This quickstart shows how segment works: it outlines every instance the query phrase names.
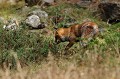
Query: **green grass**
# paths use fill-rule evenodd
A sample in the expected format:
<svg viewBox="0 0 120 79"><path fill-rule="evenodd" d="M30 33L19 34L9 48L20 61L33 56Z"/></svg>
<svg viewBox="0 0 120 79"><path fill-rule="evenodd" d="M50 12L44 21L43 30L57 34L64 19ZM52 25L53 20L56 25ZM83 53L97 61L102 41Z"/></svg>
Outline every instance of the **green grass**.
<svg viewBox="0 0 120 79"><path fill-rule="evenodd" d="M77 23L81 23L87 18L88 18L92 21L96 22L99 26L99 27L104 29L96 39L89 43L89 44L88 48L84 49L78 42L67 51L63 51L68 42L62 43L61 42L58 46L54 44L54 31L56 31L52 28L55 26L50 20L50 19L47 20L48 26L45 28L53 32L49 35L43 33L44 29L36 30L29 30L24 23L24 21L19 25L23 27L24 28L13 31L7 31L3 29L2 30L3 23L0 24L0 38L1 36L0 43L0 66L1 64L0 71L0 79L10 79L8 78L17 79L51 79L80 79L78 78L85 79L120 79L119 73L120 61L120 23L112 25L111 26L106 24L106 22L101 21L98 17L92 14L91 10L81 8L77 6L63 3L56 6L51 6L42 10L44 10L48 12L49 16L60 15L66 18L56 26L59 27L63 27L63 25L67 23L67 18L72 18L76 19ZM31 7L29 11L23 12L21 10L16 10L16 9L22 6L13 6L7 7L10 5L8 5L1 8L0 6L0 16L2 16L6 19L12 18L14 17L19 19L20 18L25 19L28 12L34 10L35 8L36 7ZM64 55L65 52L69 53L67 54L69 55ZM62 12L65 11L68 11L66 13Z"/></svg>
<svg viewBox="0 0 120 79"><path fill-rule="evenodd" d="M102 32L97 39L90 43L88 48L87 49L83 49L77 42L69 51L66 51L70 54L65 56L62 54L65 52L64 49L67 43L62 43L56 46L55 44L54 46L54 34L51 34L50 36L47 36L43 34L41 34L42 30L39 30L35 32L31 32L31 31L25 28L26 29L22 29L15 31L6 31L1 28L0 30L0 38L1 36L0 43L0 64L3 64L5 61L7 64L11 64L11 68L12 68L16 67L16 63L14 58L11 53L12 52L18 53L17 54L18 58L21 63L21 65L25 66L30 65L30 63L40 64L43 60L46 60L47 56L49 51L51 51L56 61L64 60L68 62L73 62L78 64L78 66L84 65L87 66L95 64L93 65L100 65L115 66L119 66L120 63L118 59L119 59L120 45L120 36L119 29L120 23L113 25L110 26L100 20L99 19L98 17L94 16L93 15L90 10L81 8L77 6L68 4L60 4L60 5L48 7L42 10L46 10L44 11L48 12L49 16L60 15L64 17L66 19L70 17L76 19L77 23L82 23L84 19L88 18L92 21L96 22L99 26L105 29L106 30ZM5 17L9 17L9 15L18 16L21 12L21 14L19 17L24 19L26 18L22 16L22 13L19 9L19 11L16 10L17 7L12 7L14 6L10 7L0 9L0 12L1 16ZM48 21L48 25L47 29L51 30L54 33L54 28L53 30L54 24L53 26L52 22ZM67 22L65 19L64 21L58 24L57 27L63 27L61 26L67 23ZM26 27L26 25L22 25L21 23L21 26ZM67 11L66 13L62 13L66 10ZM70 9L67 12L68 7ZM2 25L0 26L1 27L2 27Z"/></svg>

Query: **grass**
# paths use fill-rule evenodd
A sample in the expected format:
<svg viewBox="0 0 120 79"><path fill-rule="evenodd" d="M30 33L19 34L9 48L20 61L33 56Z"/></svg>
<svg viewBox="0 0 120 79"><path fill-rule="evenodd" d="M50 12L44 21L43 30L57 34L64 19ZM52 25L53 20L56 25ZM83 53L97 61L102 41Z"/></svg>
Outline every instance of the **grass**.
<svg viewBox="0 0 120 79"><path fill-rule="evenodd" d="M120 27L120 23L116 24L110 26L100 20L98 16L93 16L91 10L81 8L77 6L68 4L60 4L56 6L51 6L42 10L44 10L48 12L49 16L60 15L66 18L65 19L65 20L57 25L56 26L59 27L63 27L63 25L67 23L67 18L71 17L72 18L76 19L77 24L78 23L82 23L86 18L88 18L92 21L96 22L101 28L105 29L97 38L97 39L90 43L88 48L84 49L77 43L71 48L67 51L69 55L63 55L65 51L64 50L65 47L67 43L61 43L58 45L54 45L54 30L53 28L55 25L48 19L48 27L45 28L53 32L49 35L47 35L43 33L44 29L42 30L29 30L24 23L19 26L25 27L23 29L19 29L15 31L6 31L2 29L3 24L0 25L0 38L1 36L0 43L0 65L1 63L0 72L0 78L3 79L55 79L105 79L119 79L120 77L118 74L120 74L120 69L119 71L120 63ZM7 17L12 14L15 18L15 16L19 16L20 18L25 19L27 15L27 10L25 14L23 14L21 10L16 10L17 7L16 7L10 6L12 7L5 7L1 9L0 10L0 15L6 18ZM62 12L66 11L66 13Z"/></svg>
<svg viewBox="0 0 120 79"><path fill-rule="evenodd" d="M37 70L31 70L31 67L27 68L23 68L23 69L19 66L19 62L17 60L17 71L11 71L8 69L7 68L3 71L1 70L0 78L3 79L12 79L10 78L15 79L82 79L80 78L85 79L102 79L100 78L105 79L119 79L120 77L119 75L120 73L119 67L115 66L117 67L110 67L101 65L101 66L96 65L88 66L82 66L82 65L78 67L75 63L70 63L66 62L67 64L64 68L62 67L64 63L65 65L65 60L61 60L60 64L61 62L62 66L59 66L57 61L56 63L56 61L55 61L53 56L52 56L49 51L48 59L47 62L42 63L41 67L36 67Z"/></svg>

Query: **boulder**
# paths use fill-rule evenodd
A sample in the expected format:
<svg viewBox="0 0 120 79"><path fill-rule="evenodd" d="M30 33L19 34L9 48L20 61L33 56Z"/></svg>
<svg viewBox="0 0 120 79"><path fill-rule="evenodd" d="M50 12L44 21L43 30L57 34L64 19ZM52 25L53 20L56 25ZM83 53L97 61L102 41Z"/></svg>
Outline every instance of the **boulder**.
<svg viewBox="0 0 120 79"><path fill-rule="evenodd" d="M44 11L41 10L41 9L37 9L29 13L29 15L36 15L41 19L47 19L48 18L48 14Z"/></svg>
<svg viewBox="0 0 120 79"><path fill-rule="evenodd" d="M41 23L40 22L40 18L36 15L31 15L30 17L29 15L25 21L25 23L29 26L34 28L38 28L38 27Z"/></svg>
<svg viewBox="0 0 120 79"><path fill-rule="evenodd" d="M40 25L39 24L37 29L42 29L46 27L48 25L43 22L42 21ZM34 27L33 29L35 29Z"/></svg>
<svg viewBox="0 0 120 79"><path fill-rule="evenodd" d="M108 2L103 2L105 3L101 3L98 5L98 9L100 13L100 16L102 20L107 22L110 23L115 23L120 22L120 2L116 3L110 2L112 3Z"/></svg>
<svg viewBox="0 0 120 79"><path fill-rule="evenodd" d="M30 17L29 15L25 21L26 24L33 29L42 29L46 27L47 25L43 22L41 22L39 17L36 15L30 15Z"/></svg>
<svg viewBox="0 0 120 79"><path fill-rule="evenodd" d="M45 23L48 18L48 14L44 11L41 10L41 9L37 9L33 11L29 13L28 12L28 16L26 20L25 19L25 23L29 26L33 28L31 29L41 29L45 27L46 26L48 25Z"/></svg>

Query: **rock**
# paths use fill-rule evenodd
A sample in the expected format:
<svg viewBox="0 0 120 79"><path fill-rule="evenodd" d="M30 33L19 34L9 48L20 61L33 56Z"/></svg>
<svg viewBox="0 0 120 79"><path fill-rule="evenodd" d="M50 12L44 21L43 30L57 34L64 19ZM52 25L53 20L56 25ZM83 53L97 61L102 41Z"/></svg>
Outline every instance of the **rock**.
<svg viewBox="0 0 120 79"><path fill-rule="evenodd" d="M3 29L8 30L14 30L18 29L19 25L18 21L15 19L13 19L9 21L8 20L7 25L6 23L3 27Z"/></svg>
<svg viewBox="0 0 120 79"><path fill-rule="evenodd" d="M29 25L29 26L34 28L38 28L38 25L42 24L40 22L40 18L36 15L31 15L30 17L29 15L25 21L25 23Z"/></svg>
<svg viewBox="0 0 120 79"><path fill-rule="evenodd" d="M46 27L47 25L43 22L40 24L39 24L37 28L32 27L32 29L42 29Z"/></svg>
<svg viewBox="0 0 120 79"><path fill-rule="evenodd" d="M39 9L38 9L36 10L35 10L29 13L29 15L36 15L41 19L47 19L48 18L48 14L46 12Z"/></svg>
<svg viewBox="0 0 120 79"><path fill-rule="evenodd" d="M100 16L102 20L107 22L110 23L115 23L120 22L120 2L116 3L104 2L105 3L101 3L98 5L98 9L101 15Z"/></svg>
<svg viewBox="0 0 120 79"><path fill-rule="evenodd" d="M48 14L46 12L39 9L37 9L33 11L29 13L28 12L28 16L26 20L25 19L25 23L29 26L33 28L31 29L39 29L46 28L44 27L48 25L45 23L46 21L47 18L48 20Z"/></svg>
<svg viewBox="0 0 120 79"><path fill-rule="evenodd" d="M46 26L48 25L45 23L48 18L48 14L46 12L39 9L37 9L33 11L28 14L28 18L26 19L26 23L30 25L31 27L35 29L36 28L37 29L41 29L45 27Z"/></svg>
<svg viewBox="0 0 120 79"><path fill-rule="evenodd" d="M52 3L54 3L54 0L43 0L43 1L51 4Z"/></svg>
<svg viewBox="0 0 120 79"><path fill-rule="evenodd" d="M15 23L8 25L4 25L3 28L7 30L16 30L16 24Z"/></svg>
<svg viewBox="0 0 120 79"><path fill-rule="evenodd" d="M43 22L41 22L39 17L36 15L30 15L30 17L29 15L25 21L26 24L30 27L32 27L32 29L42 29L46 27L47 25Z"/></svg>

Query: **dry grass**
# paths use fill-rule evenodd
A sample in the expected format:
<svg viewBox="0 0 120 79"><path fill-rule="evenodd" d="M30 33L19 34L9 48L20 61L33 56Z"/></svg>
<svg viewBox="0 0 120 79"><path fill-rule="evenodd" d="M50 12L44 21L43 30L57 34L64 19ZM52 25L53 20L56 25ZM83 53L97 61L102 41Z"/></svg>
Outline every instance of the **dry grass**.
<svg viewBox="0 0 120 79"><path fill-rule="evenodd" d="M29 68L24 68L22 69L20 65L18 59L17 61L17 57L13 52L13 56L15 57L17 64L17 70L14 71L9 69L10 68L5 68L4 70L0 70L0 79L120 79L120 68L116 66L116 67L100 66L101 65L97 66L96 65L92 66L77 66L76 64L72 63L67 63L66 67L60 66L56 63L59 63L55 61L53 55L52 57L50 53L49 52L48 58L48 62L44 63L41 67L37 68L37 70L31 70L30 66ZM62 61L58 61L61 62L61 65L66 64L65 62L63 63Z"/></svg>
<svg viewBox="0 0 120 79"><path fill-rule="evenodd" d="M120 75L120 70L119 68L115 68L99 67L81 67L79 68L74 65L71 65L66 68L67 69L63 69L61 70L58 66L54 65L51 65L46 67L41 68L34 72L29 72L29 70L23 70L19 72L20 71L16 72L12 73L14 72L12 72L8 69L7 69L4 71L0 71L0 78L3 79L120 79L119 73Z"/></svg>

